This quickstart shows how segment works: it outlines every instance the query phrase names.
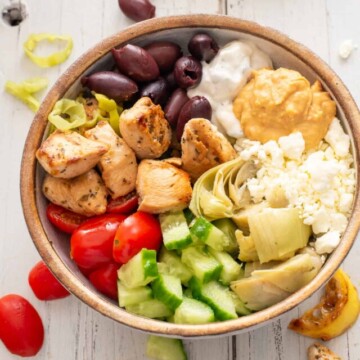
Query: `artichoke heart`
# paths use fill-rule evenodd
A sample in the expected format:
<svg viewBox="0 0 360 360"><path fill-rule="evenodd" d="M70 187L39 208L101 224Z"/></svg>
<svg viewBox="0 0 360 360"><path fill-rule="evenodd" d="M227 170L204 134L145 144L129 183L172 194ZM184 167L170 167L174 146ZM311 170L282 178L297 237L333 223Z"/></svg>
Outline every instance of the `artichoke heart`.
<svg viewBox="0 0 360 360"><path fill-rule="evenodd" d="M297 250L303 248L307 245L311 232L310 226L304 224L300 217L297 209L293 208L267 208L258 213L251 214L248 218L250 233L255 245L260 262L263 263L273 260L284 260L293 256ZM241 253L241 245L240 250Z"/></svg>
<svg viewBox="0 0 360 360"><path fill-rule="evenodd" d="M244 303L247 308L251 310L260 310L275 304L281 301L311 281L318 273L322 265L320 257L315 253L303 253L295 256L288 260L268 269L258 270L251 271L251 276L235 281L231 282L231 288Z"/></svg>
<svg viewBox="0 0 360 360"><path fill-rule="evenodd" d="M192 199L189 207L196 217L203 217L210 221L223 218L231 218L236 211L246 206L250 203L250 196L245 185L245 181L256 174L256 168L253 162L244 162L241 158L237 158L210 169L203 174L196 182L194 186Z"/></svg>

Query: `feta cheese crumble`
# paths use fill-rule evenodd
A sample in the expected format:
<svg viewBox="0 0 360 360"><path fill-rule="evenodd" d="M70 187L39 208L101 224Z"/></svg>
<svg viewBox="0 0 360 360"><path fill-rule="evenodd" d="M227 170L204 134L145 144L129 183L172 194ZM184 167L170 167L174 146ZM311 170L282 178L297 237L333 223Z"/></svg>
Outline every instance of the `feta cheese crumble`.
<svg viewBox="0 0 360 360"><path fill-rule="evenodd" d="M319 236L315 244L319 254L331 252L337 245L341 234L345 230L351 210L356 185L355 172L353 165L353 158L350 152L350 138L343 130L339 121L336 117L331 124L325 137L318 149L306 152L304 140L300 132L291 134L276 141L270 141L264 144L244 138L236 140L235 148L243 160L251 160L259 166L256 176L247 180L247 186L253 202L258 203L278 196L280 188L288 202L288 206L297 208L305 224L312 226L313 233Z"/></svg>

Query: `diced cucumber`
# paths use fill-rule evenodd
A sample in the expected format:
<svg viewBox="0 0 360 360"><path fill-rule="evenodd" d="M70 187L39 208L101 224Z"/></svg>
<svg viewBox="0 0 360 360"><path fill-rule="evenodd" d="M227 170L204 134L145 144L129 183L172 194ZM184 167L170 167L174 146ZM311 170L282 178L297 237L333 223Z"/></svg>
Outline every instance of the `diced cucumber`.
<svg viewBox="0 0 360 360"><path fill-rule="evenodd" d="M150 300L127 306L124 308L129 312L138 315L150 318L162 318L171 316L173 314L172 310L165 305L165 304L160 301L156 299L150 299Z"/></svg>
<svg viewBox="0 0 360 360"><path fill-rule="evenodd" d="M156 251L146 249L142 249L139 253L129 260L126 264L122 265L118 271L118 278L125 287L130 288L135 288L141 286L145 286L153 280L158 276L158 271L156 259Z"/></svg>
<svg viewBox="0 0 360 360"><path fill-rule="evenodd" d="M152 298L152 291L150 287L144 286L130 289L126 288L118 279L117 285L118 289L118 295L119 305L120 307L124 307L142 302L143 302Z"/></svg>
<svg viewBox="0 0 360 360"><path fill-rule="evenodd" d="M192 243L192 239L190 233L184 213L181 211L177 211L175 212L170 212L159 215L159 219L162 232L164 245L167 249L171 250L176 249L182 249Z"/></svg>
<svg viewBox="0 0 360 360"><path fill-rule="evenodd" d="M226 235L229 241L228 245L224 247L224 251L230 254L235 258L238 256L239 251L239 247L235 234L236 229L237 231L237 227L231 219L227 218L222 218L224 219L219 219L212 222L213 226L214 225Z"/></svg>
<svg viewBox="0 0 360 360"><path fill-rule="evenodd" d="M161 274L152 282L152 286L154 297L161 301L171 309L174 310L182 303L182 288L180 279L174 276L170 275Z"/></svg>
<svg viewBox="0 0 360 360"><path fill-rule="evenodd" d="M160 251L159 258L160 262L166 264L168 267L168 274L173 275L180 278L182 284L187 286L188 282L191 278L192 274L190 270L186 265L181 262L181 258L175 253L177 252L167 250L164 246Z"/></svg>
<svg viewBox="0 0 360 360"><path fill-rule="evenodd" d="M240 278L241 270L241 265L234 260L231 256L231 255L225 252L218 252L211 248L207 249L211 255L222 265L222 271L221 271L219 280L225 285L229 285L231 281L232 281L236 280Z"/></svg>
<svg viewBox="0 0 360 360"><path fill-rule="evenodd" d="M222 269L222 265L213 257L202 249L197 247L190 247L183 250L181 259L183 263L189 267L192 271L195 276L202 282L207 282L218 278L220 274Z"/></svg>
<svg viewBox="0 0 360 360"><path fill-rule="evenodd" d="M184 215L186 219L188 226L190 226L190 225L195 218L195 216L189 208L185 208L187 209L184 209Z"/></svg>
<svg viewBox="0 0 360 360"><path fill-rule="evenodd" d="M147 340L146 355L148 357L155 360L187 360L187 356L182 342L180 339L166 338L153 335L150 335Z"/></svg>
<svg viewBox="0 0 360 360"><path fill-rule="evenodd" d="M178 324L204 324L209 323L215 321L214 311L206 304L200 301L194 299L186 298L186 296L180 306L176 310L174 316L174 322Z"/></svg>
<svg viewBox="0 0 360 360"><path fill-rule="evenodd" d="M251 314L251 310L248 309L243 302L237 295L237 294L230 290L230 293L235 306L236 313L241 316L243 316Z"/></svg>
<svg viewBox="0 0 360 360"><path fill-rule="evenodd" d="M204 218L200 217L195 220L195 221L190 229L191 236L200 241L204 243L215 250L219 251L223 251L227 247L229 246L230 241L228 237L220 230L211 223Z"/></svg>
<svg viewBox="0 0 360 360"><path fill-rule="evenodd" d="M188 298L193 298L192 293L192 291L189 287L187 288L183 291L183 295Z"/></svg>
<svg viewBox="0 0 360 360"><path fill-rule="evenodd" d="M235 310L235 306L228 288L222 285L216 281L212 281L203 285L197 278L193 277L190 281L190 285L194 298L204 302L210 306L213 310L217 319L220 320L226 320L235 319L238 317Z"/></svg>

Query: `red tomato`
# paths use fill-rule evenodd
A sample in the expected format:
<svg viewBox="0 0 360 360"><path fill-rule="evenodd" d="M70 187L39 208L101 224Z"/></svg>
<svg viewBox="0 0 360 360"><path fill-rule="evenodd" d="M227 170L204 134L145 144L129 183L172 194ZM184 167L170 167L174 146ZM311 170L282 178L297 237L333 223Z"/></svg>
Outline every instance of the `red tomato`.
<svg viewBox="0 0 360 360"><path fill-rule="evenodd" d="M138 206L138 197L136 193L136 191L133 191L128 194L124 196L116 198L117 199L111 199L108 203L106 212L109 213L130 213L136 210Z"/></svg>
<svg viewBox="0 0 360 360"><path fill-rule="evenodd" d="M113 251L113 256L115 261L123 264L126 263L143 248L158 250L162 243L162 235L159 222L153 215L139 211L129 216L120 224L115 236Z"/></svg>
<svg viewBox="0 0 360 360"><path fill-rule="evenodd" d="M67 233L72 234L79 225L83 222L89 218L73 212L55 204L49 203L46 210L46 214L49 221L56 227L60 230Z"/></svg>
<svg viewBox="0 0 360 360"><path fill-rule="evenodd" d="M37 298L41 300L51 300L63 298L69 296L70 294L59 282L50 271L43 261L39 261L31 270L28 278L29 284Z"/></svg>
<svg viewBox="0 0 360 360"><path fill-rule="evenodd" d="M25 299L18 295L10 294L0 298L0 337L7 349L12 353L23 357L32 356L38 353L42 346L44 338L44 330L41 318L33 306Z"/></svg>
<svg viewBox="0 0 360 360"><path fill-rule="evenodd" d="M101 267L91 273L88 277L90 281L95 287L97 290L115 300L117 300L118 296L117 289L117 270L119 269L120 265L112 263L113 264L108 264Z"/></svg>
<svg viewBox="0 0 360 360"><path fill-rule="evenodd" d="M70 255L77 265L84 270L94 270L103 265L113 262L112 250L114 238L117 228L126 218L126 216L121 214L106 214L91 218L79 226L74 232L71 237L71 248Z"/></svg>

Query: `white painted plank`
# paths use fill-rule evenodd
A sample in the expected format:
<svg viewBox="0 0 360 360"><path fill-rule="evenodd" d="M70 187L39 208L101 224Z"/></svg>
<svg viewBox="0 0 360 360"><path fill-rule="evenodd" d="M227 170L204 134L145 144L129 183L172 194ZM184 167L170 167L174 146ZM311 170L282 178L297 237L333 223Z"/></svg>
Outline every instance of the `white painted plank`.
<svg viewBox="0 0 360 360"><path fill-rule="evenodd" d="M1 231L0 248L0 295L10 292L22 294L34 304L43 318L46 329L46 340L43 348L34 360L90 359L144 359L146 335L126 328L96 313L73 297L49 303L39 302L33 295L26 282L28 271L39 258L27 232L21 211L18 187L20 162L23 143L32 118L32 112L0 89L1 128L0 135L0 160L6 170L6 176L0 177L0 227ZM54 0L28 0L30 7L30 17L18 28L11 28L0 24L0 85L2 90L5 78L18 81L31 76L46 75L53 82L64 69L80 54L101 39L133 23L122 15L118 8L117 1L97 0L60 1ZM224 13L227 2L229 15L257 21L280 30L311 48L332 65L346 82L356 99L360 101L359 78L359 52L355 52L345 63L336 56L338 47L345 38L352 38L360 44L356 15L360 12L358 0L348 0L346 8L336 0L321 1L281 0L206 1L202 0L152 0L157 7L157 16L191 13ZM236 336L236 359L290 359L306 359L306 348L312 341L286 330L289 320L310 306L309 302L279 320L261 329ZM23 54L22 44L29 34L34 32L68 33L72 35L75 43L74 50L69 60L59 67L43 70L31 63ZM232 359L232 337L220 339L185 341L191 359L199 360L212 359L220 360ZM360 359L359 322L348 333L328 344L345 359ZM358 241L343 267L352 275L356 285L360 288L360 245ZM0 343L0 359L18 359L9 354Z"/></svg>

